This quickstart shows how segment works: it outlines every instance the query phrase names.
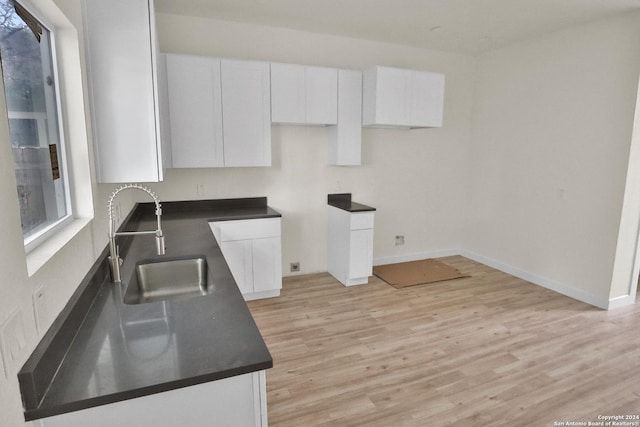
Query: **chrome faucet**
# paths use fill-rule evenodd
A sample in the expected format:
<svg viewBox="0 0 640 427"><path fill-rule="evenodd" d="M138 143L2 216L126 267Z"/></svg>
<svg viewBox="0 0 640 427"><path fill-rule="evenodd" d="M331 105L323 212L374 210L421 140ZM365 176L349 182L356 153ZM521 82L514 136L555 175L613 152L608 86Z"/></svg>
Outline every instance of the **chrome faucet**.
<svg viewBox="0 0 640 427"><path fill-rule="evenodd" d="M165 251L164 238L161 227L161 206L158 198L156 194L148 188L139 184L124 184L119 187L113 192L108 200L109 232L109 250L110 254L109 259L112 281L117 283L121 283L120 268L123 261L119 256L119 249L116 243L116 237L120 235L132 235L155 234L157 255L164 255ZM151 196L155 204L155 212L157 219L157 229L149 231L125 232L115 232L115 219L113 213L113 201L117 194L126 189L136 189L144 191Z"/></svg>

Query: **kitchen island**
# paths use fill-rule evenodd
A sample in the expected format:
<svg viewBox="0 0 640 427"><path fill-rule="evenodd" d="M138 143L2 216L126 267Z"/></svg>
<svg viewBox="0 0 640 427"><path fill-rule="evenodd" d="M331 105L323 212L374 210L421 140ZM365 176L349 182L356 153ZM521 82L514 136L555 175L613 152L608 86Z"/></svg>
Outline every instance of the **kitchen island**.
<svg viewBox="0 0 640 427"><path fill-rule="evenodd" d="M122 420L131 425L172 425L208 417L207 425L212 425L223 409L230 413L224 417L234 416L233 412L241 412L236 425L266 425L265 370L273 366L273 361L209 227L211 221L266 218L279 218L280 214L267 206L265 198L202 201L162 202L162 223L166 244L166 255L156 256L153 239L144 235L127 236L118 240L123 260L121 285L110 281L106 248L68 303L18 374L26 420L37 420L45 426L81 424L83 414L92 418L92 425L115 425ZM208 285L206 294L188 298L170 299L140 304L124 304L123 296L136 265L140 260L177 258L187 256L203 256L207 261ZM156 220L153 203L136 205L120 230L141 231L153 228ZM234 393L253 401L253 412L242 402L234 402ZM246 424L243 417L247 417L255 422Z"/></svg>

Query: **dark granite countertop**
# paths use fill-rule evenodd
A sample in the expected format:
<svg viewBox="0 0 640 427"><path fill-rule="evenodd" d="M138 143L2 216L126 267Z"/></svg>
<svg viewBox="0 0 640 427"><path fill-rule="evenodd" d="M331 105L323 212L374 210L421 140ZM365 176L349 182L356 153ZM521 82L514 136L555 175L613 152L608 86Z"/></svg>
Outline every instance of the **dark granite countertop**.
<svg viewBox="0 0 640 427"><path fill-rule="evenodd" d="M337 194L328 194L328 204L331 206L350 212L359 212L376 211L376 208L352 201L351 197L351 193L341 193Z"/></svg>
<svg viewBox="0 0 640 427"><path fill-rule="evenodd" d="M271 356L236 284L208 225L208 221L277 217L281 215L266 205L266 198L210 201L162 202L162 224L166 245L166 255L156 256L153 237L148 235L117 237L125 261L121 268L123 284L115 284L110 281L105 250L35 350L18 375L22 394L26 420L31 420L271 368L273 364ZM142 259L168 258L204 254L208 264L211 291L206 295L188 299L170 300L134 305L123 304L122 297L136 262ZM126 221L121 231L138 231L155 229L154 206L146 203L137 205Z"/></svg>

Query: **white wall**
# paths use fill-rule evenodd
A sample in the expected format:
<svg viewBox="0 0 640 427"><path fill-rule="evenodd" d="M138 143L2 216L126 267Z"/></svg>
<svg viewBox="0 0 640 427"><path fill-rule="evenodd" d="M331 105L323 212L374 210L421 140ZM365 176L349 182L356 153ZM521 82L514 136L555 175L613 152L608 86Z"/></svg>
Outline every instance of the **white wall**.
<svg viewBox="0 0 640 427"><path fill-rule="evenodd" d="M469 212L467 249L527 273L601 306L607 307L625 181L640 66L640 14L636 13L573 28L486 54L479 58L473 119L473 134Z"/></svg>
<svg viewBox="0 0 640 427"><path fill-rule="evenodd" d="M19 207L10 148L4 91L0 90L0 183L0 234L2 241L0 248L0 268L2 272L0 283L0 326L16 312L21 316L25 331L26 345L19 354L17 363L7 364L9 372L8 379L0 365L0 424L8 426L25 425L16 373L31 353L42 336L66 303L95 260L96 255L104 246L96 248L92 224L86 226L32 276L28 275L20 224ZM69 110L67 135L71 144L79 142L86 147L87 129L81 122L82 102ZM45 304L47 313L42 330L37 331L31 295L42 286L45 290ZM54 0L71 24L81 27L80 0ZM74 161L79 162L73 171L85 173L90 166L90 151L74 150ZM80 208L82 215L90 215L92 206L80 203L75 206ZM80 90L70 89L69 96L76 99L85 96ZM49 2L35 1L36 6L48 9ZM81 189L84 196L91 193L92 185ZM72 56L64 56L63 61L78 61ZM70 76L70 79L85 79L83 74Z"/></svg>
<svg viewBox="0 0 640 427"><path fill-rule="evenodd" d="M470 126L475 59L469 56L254 25L159 14L157 20L161 51L361 69L374 65L387 65L446 73L444 127L440 129L408 130L363 130L363 165L359 167L327 167L326 129L315 127L274 126L272 134L273 152L273 167L196 170L169 170L164 183L154 187L163 200L234 197L267 196L271 206L283 213L283 272L289 274L289 262L300 261L302 274L326 270L326 198L329 192L352 192L355 200L377 207L375 231L374 256L378 258L460 247L463 236L464 212L460 209L466 197ZM394 237L398 233L406 236L406 246L394 247ZM205 183L205 195L196 194L196 183Z"/></svg>

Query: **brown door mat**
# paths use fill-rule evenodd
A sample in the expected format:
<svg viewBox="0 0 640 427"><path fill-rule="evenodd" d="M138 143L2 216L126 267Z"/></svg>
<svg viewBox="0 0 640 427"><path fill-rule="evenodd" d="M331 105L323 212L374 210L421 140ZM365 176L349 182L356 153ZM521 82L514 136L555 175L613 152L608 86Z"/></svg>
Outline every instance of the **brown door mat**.
<svg viewBox="0 0 640 427"><path fill-rule="evenodd" d="M374 275L380 278L395 288L402 288L417 285L468 277L470 276L461 273L456 269L434 259L423 260L376 266L373 269Z"/></svg>

